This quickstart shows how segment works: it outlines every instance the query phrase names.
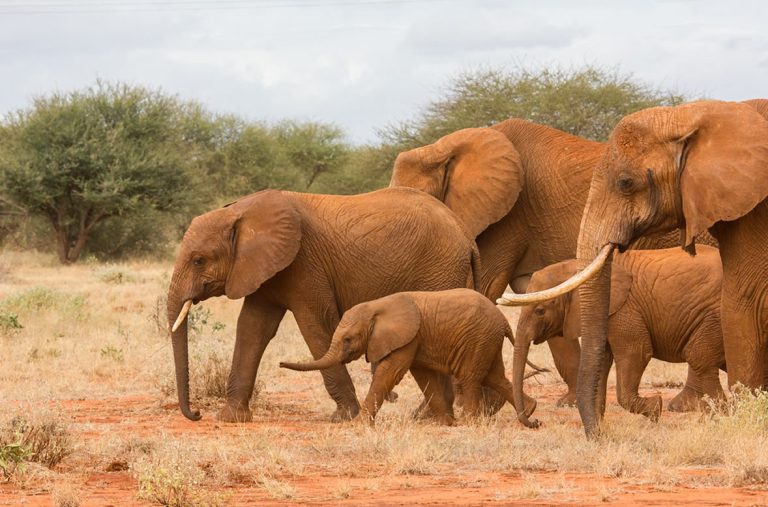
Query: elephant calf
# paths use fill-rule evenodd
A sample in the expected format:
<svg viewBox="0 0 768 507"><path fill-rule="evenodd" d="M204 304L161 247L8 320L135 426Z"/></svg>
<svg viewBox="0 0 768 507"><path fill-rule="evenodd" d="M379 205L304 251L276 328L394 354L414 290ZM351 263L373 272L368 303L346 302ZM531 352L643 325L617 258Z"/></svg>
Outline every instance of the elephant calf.
<svg viewBox="0 0 768 507"><path fill-rule="evenodd" d="M437 422L450 425L454 420L452 408L437 389L439 374L453 375L463 392L464 410L472 416L481 414L481 388L485 386L496 391L514 406L512 385L505 376L502 351L504 337L512 338L512 332L506 319L492 302L479 293L467 288L432 292L402 292L356 305L345 313L334 333L329 350L321 359L306 363L280 363L281 367L301 371L318 370L357 359L364 353L367 361L376 365L371 386L361 410L372 421L389 391L410 371L427 399L432 413L441 415ZM535 410L535 400L526 397L524 414L527 418Z"/></svg>
<svg viewBox="0 0 768 507"><path fill-rule="evenodd" d="M722 272L718 249L700 245L694 258L678 248L659 250L632 250L614 257L612 270L608 341L610 351L603 367L600 386L604 391L612 354L616 364L618 402L632 413L640 413L654 420L658 419L662 407L661 396L646 398L638 396L638 388L643 372L652 357L669 362L687 362L689 366L685 388L670 402L669 411L692 411L699 407L704 394L714 399L722 399L724 395L719 379L718 368L726 368L720 320L720 303ZM513 378L516 394L522 395L524 369L530 343L542 343L555 335L578 341L580 334L580 313L578 290L555 299L523 308L520 315L515 341ZM534 291L551 288L567 280L578 271L577 260L568 260L547 267L534 273L529 287ZM519 417L522 423L527 424L526 417Z"/></svg>

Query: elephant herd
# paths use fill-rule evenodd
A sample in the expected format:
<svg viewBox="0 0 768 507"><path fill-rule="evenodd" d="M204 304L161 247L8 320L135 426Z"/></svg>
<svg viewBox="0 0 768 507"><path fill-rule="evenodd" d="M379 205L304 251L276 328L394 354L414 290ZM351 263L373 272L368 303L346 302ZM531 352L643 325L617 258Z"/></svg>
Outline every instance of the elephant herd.
<svg viewBox="0 0 768 507"><path fill-rule="evenodd" d="M287 310L292 312L315 362L282 364L295 369L319 369L336 409L333 420L355 418L361 409L345 363L364 355L372 365L373 379L362 413L372 419L394 385L410 370L425 395L425 415L445 424L453 421L454 390L468 414L496 412L506 400L515 405L520 422L533 427L535 402L523 393L523 372L530 343L548 342L556 367L569 389L557 404L577 404L587 435L595 435L604 409L606 374L615 360L619 403L626 409L658 419L662 400L638 396L640 378L650 358L688 363L689 375L682 392L669 405L672 410L696 410L703 395L723 398L717 370L727 368L729 384L762 388L768 365L768 200L768 99L742 102L703 101L639 111L621 119L606 143L590 141L528 121L511 119L489 127L464 129L396 157L390 188L353 196L316 195L267 189L195 218L183 238L167 296L180 409L191 420L201 416L190 407L187 314L192 305L213 296L243 298L225 404L217 416L224 421L249 421L249 404L262 355ZM515 336L491 301L523 306ZM516 344L511 384L505 376L500 351L505 336Z"/></svg>

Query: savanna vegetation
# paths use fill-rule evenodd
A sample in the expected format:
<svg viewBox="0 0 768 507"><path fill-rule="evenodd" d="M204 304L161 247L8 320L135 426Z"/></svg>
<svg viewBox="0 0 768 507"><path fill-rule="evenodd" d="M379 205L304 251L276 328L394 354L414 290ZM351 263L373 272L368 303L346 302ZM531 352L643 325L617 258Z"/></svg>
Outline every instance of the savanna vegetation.
<svg viewBox="0 0 768 507"><path fill-rule="evenodd" d="M592 67L575 70L482 70L461 74L411 118L380 128L378 143L360 146L352 145L341 128L325 123L285 120L273 124L209 111L202 105L163 91L117 83L98 82L88 89L53 93L35 98L27 108L8 113L0 124L0 239L5 245L55 252L61 263L72 263L88 255L102 260L169 254L192 216L248 193L268 187L322 193L359 193L386 186L395 156L401 151L431 142L452 131L467 127L486 126L510 117L521 117L591 139L605 139L614 123L625 114L648 106L681 103L683 96L649 87L629 76Z"/></svg>

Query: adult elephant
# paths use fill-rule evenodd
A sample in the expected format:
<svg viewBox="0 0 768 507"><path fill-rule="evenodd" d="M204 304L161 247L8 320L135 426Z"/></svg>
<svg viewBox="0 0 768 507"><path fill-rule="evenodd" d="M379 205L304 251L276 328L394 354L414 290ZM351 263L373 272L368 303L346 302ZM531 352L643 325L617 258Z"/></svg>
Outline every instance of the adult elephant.
<svg viewBox="0 0 768 507"><path fill-rule="evenodd" d="M396 159L390 185L417 188L441 200L461 218L476 239L482 261L478 290L495 302L508 284L518 293L525 292L532 273L548 265L575 257L579 229L594 167L604 154L606 145L521 119L511 119L486 128L469 128L452 133L432 144L401 153ZM557 401L558 405L575 403L580 351L579 342L558 336L548 341L557 370L568 386L568 392ZM644 242L640 247L663 248L677 244L676 234Z"/></svg>
<svg viewBox="0 0 768 507"><path fill-rule="evenodd" d="M605 155L595 169L579 237L578 257L584 261L595 258L590 264L597 276L590 279L590 269L565 283L568 287L587 279L580 291L583 353L579 372L578 405L587 436L594 435L598 429L599 413L596 409L599 368L605 352L610 292L611 260L610 252L615 246L624 251L632 240L645 234L680 229L683 248L694 255L696 235L707 230L718 240L723 270L723 284L721 302L723 337L730 386L739 383L751 388L762 387L768 340L768 258L765 254L768 243L768 121L755 108L766 102L739 103L715 101L703 101L679 106L647 109L625 117L614 129ZM542 295L527 295L529 301Z"/></svg>
<svg viewBox="0 0 768 507"><path fill-rule="evenodd" d="M169 287L167 309L169 322L174 322L172 337L180 411L189 419L198 420L201 415L189 407L189 391L187 313L192 305L211 297L225 295L231 299L245 298L238 320L232 367L227 385L227 401L218 418L224 421L250 421L249 403L262 354L287 310L291 310L313 357L320 358L326 352L342 313L356 304L403 291L430 291L472 286L472 268L477 266L477 248L461 222L444 204L421 192L403 188L386 189L355 196L316 195L270 190L259 192L195 218L184 235ZM338 406L333 418L337 420L355 416L360 411L354 387L345 366L339 365L322 371L326 389ZM440 379L429 379L434 385Z"/></svg>

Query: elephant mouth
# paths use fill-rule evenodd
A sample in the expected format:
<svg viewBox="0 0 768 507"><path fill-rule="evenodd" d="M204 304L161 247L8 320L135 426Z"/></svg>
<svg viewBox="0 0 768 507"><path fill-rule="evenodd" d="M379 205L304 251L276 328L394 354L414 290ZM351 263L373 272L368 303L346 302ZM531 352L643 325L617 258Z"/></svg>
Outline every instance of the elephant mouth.
<svg viewBox="0 0 768 507"><path fill-rule="evenodd" d="M533 344L538 345L543 343L547 341L548 338L543 336L537 336L537 337L533 339Z"/></svg>

